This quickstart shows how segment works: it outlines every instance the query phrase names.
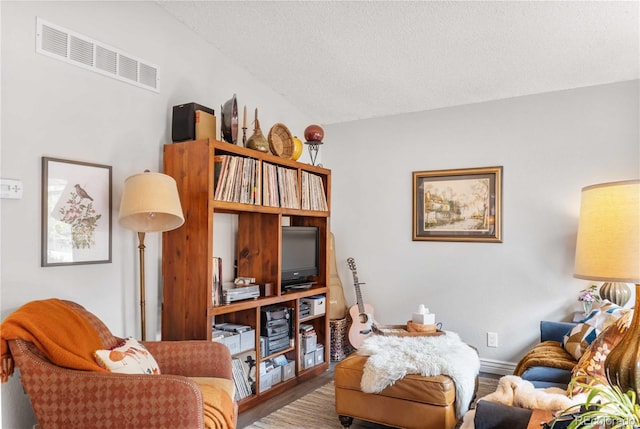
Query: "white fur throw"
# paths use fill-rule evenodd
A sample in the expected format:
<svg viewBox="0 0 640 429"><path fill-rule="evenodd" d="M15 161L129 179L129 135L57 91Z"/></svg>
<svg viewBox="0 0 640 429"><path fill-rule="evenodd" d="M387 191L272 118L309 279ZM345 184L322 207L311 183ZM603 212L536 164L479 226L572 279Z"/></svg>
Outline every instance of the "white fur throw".
<svg viewBox="0 0 640 429"><path fill-rule="evenodd" d="M558 388L535 388L532 383L517 376L510 375L501 377L495 392L480 398L479 401L483 400L500 403L506 405L530 409L543 409L555 411L565 410L574 405L583 403L586 398L586 394L574 395L572 399L568 397L566 391ZM465 415L460 429L474 429L475 410L471 410Z"/></svg>
<svg viewBox="0 0 640 429"><path fill-rule="evenodd" d="M528 409L541 409L557 411L566 409L578 403L584 397L576 395L572 398L568 397L566 391L562 389L554 387L538 389L530 382L518 376L511 375L500 377L496 391L480 399Z"/></svg>
<svg viewBox="0 0 640 429"><path fill-rule="evenodd" d="M479 357L476 351L462 341L456 332L446 332L443 336L416 336L412 337L380 336L376 335L368 337L358 351L360 355L369 356L365 364L361 381L361 390L366 393L378 393L402 378L408 374L420 374L424 376L446 375L452 378L455 384L456 392L456 414L459 419L468 409L474 394L476 379L479 372L480 364Z"/></svg>

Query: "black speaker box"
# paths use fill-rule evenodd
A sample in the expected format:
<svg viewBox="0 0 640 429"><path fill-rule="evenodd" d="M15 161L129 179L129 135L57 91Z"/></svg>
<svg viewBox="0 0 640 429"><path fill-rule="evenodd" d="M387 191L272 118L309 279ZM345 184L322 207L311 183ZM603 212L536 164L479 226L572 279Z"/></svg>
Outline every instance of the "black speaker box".
<svg viewBox="0 0 640 429"><path fill-rule="evenodd" d="M178 142L196 139L195 122L195 110L201 110L214 116L214 110L193 102L185 104L173 106L172 129L172 142Z"/></svg>

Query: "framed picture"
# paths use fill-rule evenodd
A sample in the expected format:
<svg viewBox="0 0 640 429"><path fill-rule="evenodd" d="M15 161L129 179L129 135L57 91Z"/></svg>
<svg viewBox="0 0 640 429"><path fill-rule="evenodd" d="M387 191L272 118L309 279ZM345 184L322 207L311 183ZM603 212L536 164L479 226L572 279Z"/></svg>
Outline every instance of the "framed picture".
<svg viewBox="0 0 640 429"><path fill-rule="evenodd" d="M413 241L459 241L502 242L501 230L502 220L502 166L413 172Z"/></svg>
<svg viewBox="0 0 640 429"><path fill-rule="evenodd" d="M43 157L42 162L42 242L41 267L82 264L110 263L112 258L112 222L111 218L112 202L112 170L110 166Z"/></svg>

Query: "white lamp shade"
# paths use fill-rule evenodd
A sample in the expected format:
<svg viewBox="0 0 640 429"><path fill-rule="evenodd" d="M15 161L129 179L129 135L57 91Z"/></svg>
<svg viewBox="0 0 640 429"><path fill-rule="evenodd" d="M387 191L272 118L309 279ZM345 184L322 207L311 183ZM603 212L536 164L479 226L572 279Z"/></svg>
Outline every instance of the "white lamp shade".
<svg viewBox="0 0 640 429"><path fill-rule="evenodd" d="M607 183L585 187L582 191L581 205L575 257L574 277L589 280L640 283L640 180L627 181Z"/></svg>
<svg viewBox="0 0 640 429"><path fill-rule="evenodd" d="M176 183L173 178L165 174L150 172L145 172L128 177L125 181L119 215L119 223L126 228L138 232L153 232L168 231L179 227L184 223L184 219Z"/></svg>

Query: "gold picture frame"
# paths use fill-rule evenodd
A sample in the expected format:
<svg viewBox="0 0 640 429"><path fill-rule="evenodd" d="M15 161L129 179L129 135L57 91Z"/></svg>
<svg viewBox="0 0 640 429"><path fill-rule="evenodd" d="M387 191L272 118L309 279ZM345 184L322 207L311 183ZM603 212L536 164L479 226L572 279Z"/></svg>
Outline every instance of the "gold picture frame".
<svg viewBox="0 0 640 429"><path fill-rule="evenodd" d="M425 171L413 172L413 241L454 241L477 242L502 242L502 166Z"/></svg>

